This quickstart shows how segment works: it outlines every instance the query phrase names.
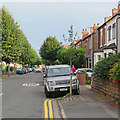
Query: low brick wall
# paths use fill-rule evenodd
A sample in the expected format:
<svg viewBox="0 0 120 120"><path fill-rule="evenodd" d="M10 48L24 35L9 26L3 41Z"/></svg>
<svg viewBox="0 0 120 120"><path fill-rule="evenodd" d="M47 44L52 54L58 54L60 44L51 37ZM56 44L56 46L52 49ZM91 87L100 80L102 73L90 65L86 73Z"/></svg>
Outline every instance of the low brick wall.
<svg viewBox="0 0 120 120"><path fill-rule="evenodd" d="M115 99L116 98L120 99L120 90L119 92L120 89L116 87L112 86L111 82L109 82L103 83L102 80L98 79L94 77L92 77L91 82L92 80L91 85L92 90L96 91L110 97L111 99Z"/></svg>

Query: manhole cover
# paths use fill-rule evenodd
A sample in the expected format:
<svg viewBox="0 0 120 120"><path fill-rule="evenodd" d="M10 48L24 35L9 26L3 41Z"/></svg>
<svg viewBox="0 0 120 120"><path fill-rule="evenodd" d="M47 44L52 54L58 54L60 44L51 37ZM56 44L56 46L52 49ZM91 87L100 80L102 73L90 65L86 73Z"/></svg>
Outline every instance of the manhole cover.
<svg viewBox="0 0 120 120"><path fill-rule="evenodd" d="M35 87L40 85L37 83L24 83L23 86L30 87Z"/></svg>

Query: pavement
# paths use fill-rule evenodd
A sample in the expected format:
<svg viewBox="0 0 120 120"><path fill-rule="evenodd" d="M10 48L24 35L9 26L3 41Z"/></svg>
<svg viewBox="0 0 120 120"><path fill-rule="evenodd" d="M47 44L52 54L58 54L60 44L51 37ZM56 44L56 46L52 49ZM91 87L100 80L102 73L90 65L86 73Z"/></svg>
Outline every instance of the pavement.
<svg viewBox="0 0 120 120"><path fill-rule="evenodd" d="M80 85L80 95L78 96L73 97L58 101L60 109L62 116L65 120L72 118L72 119L89 120L89 119L92 120L118 120L118 108L116 107L111 106L108 100L104 100L99 97L96 93L97 92L95 92L91 90L91 86L89 85Z"/></svg>

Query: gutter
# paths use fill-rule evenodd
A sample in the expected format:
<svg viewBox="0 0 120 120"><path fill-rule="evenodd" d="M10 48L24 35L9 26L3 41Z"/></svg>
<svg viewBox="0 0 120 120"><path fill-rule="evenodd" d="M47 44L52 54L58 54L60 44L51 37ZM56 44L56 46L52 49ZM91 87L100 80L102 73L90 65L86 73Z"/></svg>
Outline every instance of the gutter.
<svg viewBox="0 0 120 120"><path fill-rule="evenodd" d="M61 114L62 119L64 120L68 120L66 116L63 108L60 102L61 101L56 100Z"/></svg>

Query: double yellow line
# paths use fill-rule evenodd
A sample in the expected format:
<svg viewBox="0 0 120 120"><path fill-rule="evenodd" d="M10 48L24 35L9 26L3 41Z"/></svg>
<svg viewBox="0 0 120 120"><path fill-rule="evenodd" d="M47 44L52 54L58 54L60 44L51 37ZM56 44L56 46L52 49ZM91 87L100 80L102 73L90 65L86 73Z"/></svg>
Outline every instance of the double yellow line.
<svg viewBox="0 0 120 120"><path fill-rule="evenodd" d="M52 100L51 100L48 99L44 101L44 105L45 115L45 120L48 120L50 117L50 120L53 120L53 115L52 104Z"/></svg>

